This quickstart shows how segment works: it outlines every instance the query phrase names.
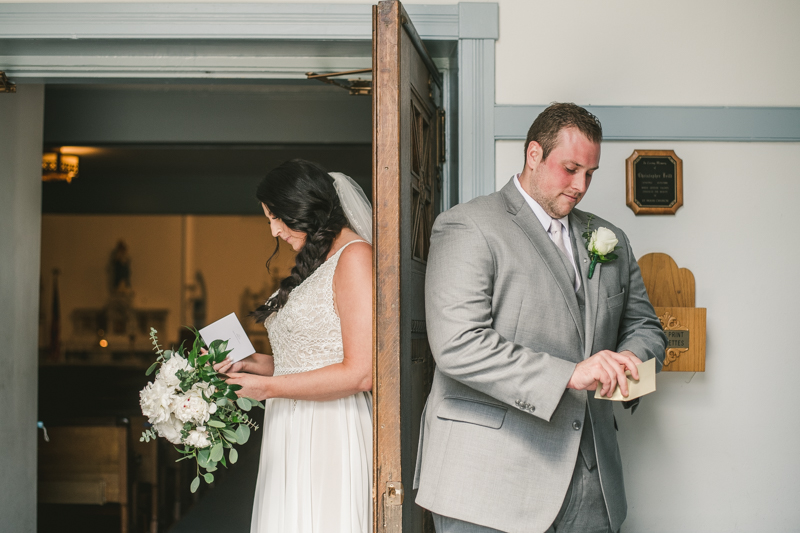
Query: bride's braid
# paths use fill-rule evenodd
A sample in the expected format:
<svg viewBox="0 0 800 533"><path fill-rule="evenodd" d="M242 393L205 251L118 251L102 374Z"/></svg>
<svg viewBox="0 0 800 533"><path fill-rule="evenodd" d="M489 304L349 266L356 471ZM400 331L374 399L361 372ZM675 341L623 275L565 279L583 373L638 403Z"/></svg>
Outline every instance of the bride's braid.
<svg viewBox="0 0 800 533"><path fill-rule="evenodd" d="M298 159L286 162L269 173L257 188L257 198L265 204L272 214L282 220L291 230L304 232L307 236L304 245L298 253L290 275L282 280L277 294L252 313L256 321L263 322L268 316L282 308L286 303L291 292L314 272L326 259L334 239L348 223L332 179L324 169L311 162ZM279 250L280 239L276 239L276 247L266 267Z"/></svg>

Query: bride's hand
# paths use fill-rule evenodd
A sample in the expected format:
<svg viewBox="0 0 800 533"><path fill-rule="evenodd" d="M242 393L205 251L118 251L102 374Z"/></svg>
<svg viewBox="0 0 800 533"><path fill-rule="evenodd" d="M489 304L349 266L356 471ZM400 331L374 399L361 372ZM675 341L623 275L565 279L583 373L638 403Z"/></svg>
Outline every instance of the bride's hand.
<svg viewBox="0 0 800 533"><path fill-rule="evenodd" d="M223 361L214 365L214 370L219 373L227 374L232 372L237 373L245 371L245 364L244 359L233 363L227 356Z"/></svg>
<svg viewBox="0 0 800 533"><path fill-rule="evenodd" d="M221 362L213 365L214 370L219 373L236 372L243 372L245 365L244 360L239 361L234 363L231 359L227 357ZM205 355L209 352L205 348L201 348L201 355Z"/></svg>
<svg viewBox="0 0 800 533"><path fill-rule="evenodd" d="M272 378L245 373L228 373L226 381L229 384L235 384L243 387L235 393L240 397L246 397L261 401L267 399L266 382Z"/></svg>

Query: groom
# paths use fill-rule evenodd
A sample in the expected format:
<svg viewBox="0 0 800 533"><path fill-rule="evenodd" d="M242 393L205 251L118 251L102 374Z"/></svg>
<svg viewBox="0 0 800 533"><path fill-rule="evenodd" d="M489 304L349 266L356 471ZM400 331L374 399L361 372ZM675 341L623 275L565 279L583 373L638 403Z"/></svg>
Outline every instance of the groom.
<svg viewBox="0 0 800 533"><path fill-rule="evenodd" d="M638 379L636 364L656 356L659 370L667 342L647 295L627 236L612 224L574 208L586 192L599 163L602 132L598 118L575 104L552 104L533 122L525 143L525 168L498 192L457 206L439 216L434 225L427 269L426 292L427 331L437 367L424 414L416 481L419 487L416 503L432 511L437 532L615 532L626 518L626 503L612 402L593 399L596 386L608 395L618 385L627 396L625 370ZM618 240L614 261L598 265L589 279L590 258L582 232L607 227Z"/></svg>

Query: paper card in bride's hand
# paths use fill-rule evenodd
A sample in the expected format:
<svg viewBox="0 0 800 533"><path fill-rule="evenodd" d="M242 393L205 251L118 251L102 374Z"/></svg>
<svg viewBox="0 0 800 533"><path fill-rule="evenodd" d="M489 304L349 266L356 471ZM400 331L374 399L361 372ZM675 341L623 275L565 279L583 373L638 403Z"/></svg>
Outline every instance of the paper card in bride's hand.
<svg viewBox="0 0 800 533"><path fill-rule="evenodd" d="M627 382L629 394L626 398L622 395L618 384L610 397L600 396L601 386L599 383L594 396L597 399L617 401L626 401L634 399L650 393L656 391L656 374L655 357L637 365L639 376L639 380L633 380L629 371L626 371Z"/></svg>
<svg viewBox="0 0 800 533"><path fill-rule="evenodd" d="M235 313L232 313L199 330L200 334L207 345L216 340L228 340L227 349L233 351L227 355L234 363L255 353L255 349L246 334Z"/></svg>

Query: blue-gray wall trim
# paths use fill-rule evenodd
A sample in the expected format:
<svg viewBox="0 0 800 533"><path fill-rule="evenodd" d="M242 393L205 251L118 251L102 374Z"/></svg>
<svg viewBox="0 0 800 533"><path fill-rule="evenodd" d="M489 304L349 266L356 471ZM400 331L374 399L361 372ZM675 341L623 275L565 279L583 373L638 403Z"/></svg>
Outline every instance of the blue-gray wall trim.
<svg viewBox="0 0 800 533"><path fill-rule="evenodd" d="M488 194L494 191L494 139L491 132L494 118L495 42L491 39L460 39L459 44L459 135L460 142L459 161L459 202L465 202L477 196Z"/></svg>
<svg viewBox="0 0 800 533"><path fill-rule="evenodd" d="M459 13L459 38L463 39L467 38L472 39L490 39L497 40L499 37L499 7L497 3L478 3L468 2L468 3L458 3Z"/></svg>
<svg viewBox="0 0 800 533"><path fill-rule="evenodd" d="M717 141L740 142L800 142L800 107L718 107L666 106L585 106L588 110L597 116L603 125L604 140L611 141ZM499 140L524 140L531 123L546 106L524 105L494 105L494 139Z"/></svg>
<svg viewBox="0 0 800 533"><path fill-rule="evenodd" d="M130 39L147 38L195 39L251 39L255 38L306 39L371 39L371 6L367 4L307 4L285 3L259 4L224 4L84 3L80 4L46 3L18 4L0 4L0 38L31 39L98 38ZM494 3L468 3L446 5L408 4L404 6L421 37L427 40L455 40L461 38L499 38L498 4Z"/></svg>

